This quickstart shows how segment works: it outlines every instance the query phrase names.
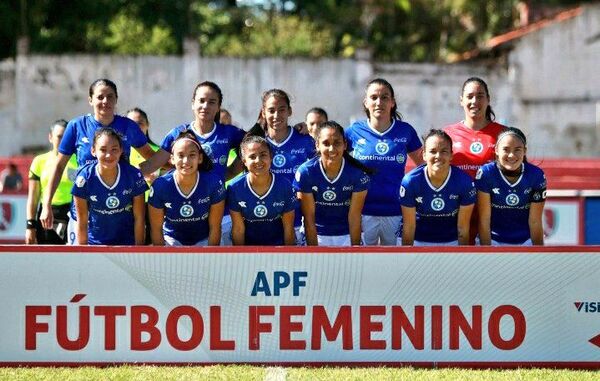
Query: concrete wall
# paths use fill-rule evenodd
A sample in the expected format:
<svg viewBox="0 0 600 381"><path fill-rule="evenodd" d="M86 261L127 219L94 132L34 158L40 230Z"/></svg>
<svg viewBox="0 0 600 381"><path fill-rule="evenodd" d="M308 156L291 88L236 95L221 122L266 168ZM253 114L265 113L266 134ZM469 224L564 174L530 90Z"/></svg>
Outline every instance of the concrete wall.
<svg viewBox="0 0 600 381"><path fill-rule="evenodd" d="M513 90L513 96L517 125L526 129L532 138L530 148L538 156L600 156L600 72L598 68L600 61L600 4L585 7L581 15L549 26L521 38L509 56L510 84Z"/></svg>

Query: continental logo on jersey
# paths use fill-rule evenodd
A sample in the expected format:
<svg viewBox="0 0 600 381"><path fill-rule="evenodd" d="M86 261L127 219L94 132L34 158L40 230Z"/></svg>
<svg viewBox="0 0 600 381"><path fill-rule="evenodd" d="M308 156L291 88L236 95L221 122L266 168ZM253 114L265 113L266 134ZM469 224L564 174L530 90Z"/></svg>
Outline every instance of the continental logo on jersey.
<svg viewBox="0 0 600 381"><path fill-rule="evenodd" d="M476 154L478 154L482 152L484 147L482 143L480 142L472 142L470 146L470 152Z"/></svg>
<svg viewBox="0 0 600 381"><path fill-rule="evenodd" d="M480 167L477 171L475 178L476 180L480 180L482 176L483 172L481 168Z"/></svg>
<svg viewBox="0 0 600 381"><path fill-rule="evenodd" d="M265 205L259 204L254 208L253 212L256 217L261 218L265 217L268 213L268 210Z"/></svg>
<svg viewBox="0 0 600 381"><path fill-rule="evenodd" d="M383 155L387 154L389 151L389 146L385 141L381 141L376 144L375 149L378 154Z"/></svg>
<svg viewBox="0 0 600 381"><path fill-rule="evenodd" d="M512 193L508 195L507 196L505 200L506 204L510 206L514 206L518 204L520 200L518 195L513 193Z"/></svg>
<svg viewBox="0 0 600 381"><path fill-rule="evenodd" d="M274 165L279 168L285 165L286 163L286 159L284 155L280 154L276 154L273 158L273 165Z"/></svg>
<svg viewBox="0 0 600 381"><path fill-rule="evenodd" d="M81 175L76 178L75 183L77 187L81 188L85 185L86 181L86 179L82 176Z"/></svg>

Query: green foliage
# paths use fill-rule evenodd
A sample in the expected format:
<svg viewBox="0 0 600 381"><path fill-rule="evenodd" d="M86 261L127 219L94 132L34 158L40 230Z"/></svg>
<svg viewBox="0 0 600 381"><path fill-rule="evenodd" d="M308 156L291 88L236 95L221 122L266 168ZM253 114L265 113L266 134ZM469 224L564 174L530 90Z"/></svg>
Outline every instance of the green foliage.
<svg viewBox="0 0 600 381"><path fill-rule="evenodd" d="M150 27L145 26L141 21L124 13L119 13L109 23L106 31L95 28L88 28L88 37L94 37L105 50L120 54L143 54L160 55L173 54L177 52L177 43L172 35L171 29L161 23Z"/></svg>
<svg viewBox="0 0 600 381"><path fill-rule="evenodd" d="M518 25L517 0L481 1L477 0L214 0L81 0L65 3L60 0L5 0L0 2L0 58L14 55L17 36L27 34L30 38L30 52L37 53L85 52L128 54L177 54L182 52L183 41L187 37L199 38L202 55L213 56L217 55L245 57L278 56L293 56L314 57L331 56L350 57L360 48L368 48L377 61L447 61L463 53L483 46L486 40ZM535 7L573 6L578 3L594 0L530 0L526 2Z"/></svg>
<svg viewBox="0 0 600 381"><path fill-rule="evenodd" d="M318 28L315 24L296 16L275 15L270 19L266 18L250 20L242 30L240 34L232 35L218 35L213 39L208 38L207 33L201 37L203 53L209 55L247 57L275 56L286 57L298 56L307 57L319 57L333 55L333 37L330 31L326 29Z"/></svg>

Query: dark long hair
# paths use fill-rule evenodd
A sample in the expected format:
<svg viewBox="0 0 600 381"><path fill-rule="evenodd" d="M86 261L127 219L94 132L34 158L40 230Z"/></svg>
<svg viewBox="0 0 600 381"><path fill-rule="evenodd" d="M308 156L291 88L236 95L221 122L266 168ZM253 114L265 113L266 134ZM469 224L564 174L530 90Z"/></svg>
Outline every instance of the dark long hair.
<svg viewBox="0 0 600 381"><path fill-rule="evenodd" d="M205 172L209 171L213 169L213 164L211 159L206 153L202 147L196 136L192 131L188 130L184 130L176 137L171 146L171 154L174 146L179 140L186 139L190 139L196 143L200 154L203 156L203 161L199 164L198 169L199 172Z"/></svg>
<svg viewBox="0 0 600 381"><path fill-rule="evenodd" d="M197 84L193 92L192 99L192 103L194 100L197 92L199 88L204 87L208 87L215 91L218 97L218 101L219 109L222 104L223 100L223 95L222 91L219 86L215 83L210 81L204 81L198 84ZM220 121L220 109L216 114L214 120L217 123L221 122Z"/></svg>
<svg viewBox="0 0 600 381"><path fill-rule="evenodd" d="M486 82L482 79L478 77L469 77L463 84L461 91L461 98L462 98L465 88L468 84L472 82L476 82L479 83L483 88L488 99L489 101L490 97L488 86ZM486 119L490 121L494 121L496 116L495 115L494 111L492 109L491 104L490 106L488 102L488 105L485 112Z"/></svg>
<svg viewBox="0 0 600 381"><path fill-rule="evenodd" d="M261 99L261 108L258 115L257 121L253 127L248 131L247 136L254 136L267 137L267 124L262 112L267 101L271 97L282 99L285 101L288 108L291 108L291 103L289 95L283 90L275 88L263 92Z"/></svg>
<svg viewBox="0 0 600 381"><path fill-rule="evenodd" d="M123 148L123 139L121 135L114 128L110 127L100 127L95 131L93 141L93 147L95 147L96 142L101 136L105 135L113 138L117 140L119 146L122 150L121 156L119 157L119 161L123 161L128 162L128 157L127 157Z"/></svg>
<svg viewBox="0 0 600 381"><path fill-rule="evenodd" d="M104 78L99 78L101 79L98 79L93 82L92 83L89 88L89 97L91 98L93 95L95 88L100 85L104 85L109 87L114 91L115 95L115 96L118 100L118 95L117 88L116 84L112 81L108 79Z"/></svg>
<svg viewBox="0 0 600 381"><path fill-rule="evenodd" d="M370 175L374 174L375 172L373 169L365 165L350 155L348 151L348 147L343 127L335 121L328 121L321 124L317 127L316 131L317 145L322 130L327 128L335 130L341 136L343 140L346 144L346 149L344 150L343 157L349 164L357 168Z"/></svg>
<svg viewBox="0 0 600 381"><path fill-rule="evenodd" d="M401 121L403 116L399 112L397 108L397 104L396 102L394 90L391 84L386 80L382 78L375 78L369 82L365 88L365 98L366 98L369 87L374 84L384 86L389 90L393 100L394 100L394 105L391 111L391 122L395 119ZM363 101L363 108L366 114L368 119L370 119L370 114L367 108L365 107Z"/></svg>

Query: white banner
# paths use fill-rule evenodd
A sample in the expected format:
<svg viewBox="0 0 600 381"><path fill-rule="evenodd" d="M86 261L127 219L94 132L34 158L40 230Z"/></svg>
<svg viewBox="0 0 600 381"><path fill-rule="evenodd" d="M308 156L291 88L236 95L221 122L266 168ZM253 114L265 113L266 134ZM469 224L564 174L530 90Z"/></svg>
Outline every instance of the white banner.
<svg viewBox="0 0 600 381"><path fill-rule="evenodd" d="M232 254L231 248L158 250L152 253L141 252L149 248L87 248L0 246L0 338L0 364L115 363L213 363L217 362L284 363L364 363L489 364L582 364L586 367L600 367L600 247L503 248L479 249L435 248L435 253L423 248L298 249L246 248Z"/></svg>

